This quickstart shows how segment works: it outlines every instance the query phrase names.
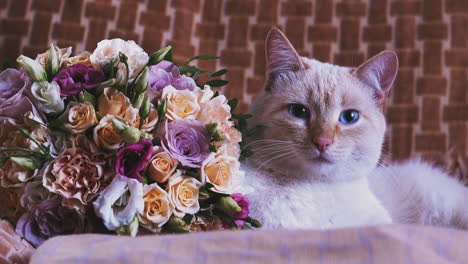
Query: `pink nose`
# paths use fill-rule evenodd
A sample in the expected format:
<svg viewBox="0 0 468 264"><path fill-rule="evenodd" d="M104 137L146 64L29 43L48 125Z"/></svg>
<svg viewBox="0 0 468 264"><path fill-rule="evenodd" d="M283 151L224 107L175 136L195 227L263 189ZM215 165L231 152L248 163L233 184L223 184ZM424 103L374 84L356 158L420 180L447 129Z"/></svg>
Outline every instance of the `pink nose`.
<svg viewBox="0 0 468 264"><path fill-rule="evenodd" d="M314 139L314 144L320 152L324 152L327 148L327 147L333 143L333 141L331 139L322 137L319 137Z"/></svg>

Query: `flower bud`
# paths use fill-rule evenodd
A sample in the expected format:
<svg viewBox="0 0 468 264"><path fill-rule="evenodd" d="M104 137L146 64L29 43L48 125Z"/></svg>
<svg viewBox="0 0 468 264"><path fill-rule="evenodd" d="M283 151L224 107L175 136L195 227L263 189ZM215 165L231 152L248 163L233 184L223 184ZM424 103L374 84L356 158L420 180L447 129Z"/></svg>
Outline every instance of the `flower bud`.
<svg viewBox="0 0 468 264"><path fill-rule="evenodd" d="M190 229L189 228L183 220L183 219L176 217L172 216L166 224L165 227L166 227L168 231L175 233L186 233L190 232Z"/></svg>
<svg viewBox="0 0 468 264"><path fill-rule="evenodd" d="M210 136L214 135L214 134L217 130L218 124L216 123L208 123L210 124L206 124L206 128Z"/></svg>
<svg viewBox="0 0 468 264"><path fill-rule="evenodd" d="M116 119L112 119L112 122L115 129L117 133L122 134L127 128L129 126L124 123Z"/></svg>
<svg viewBox="0 0 468 264"><path fill-rule="evenodd" d="M113 60L104 66L103 70L107 77L113 78L115 77L118 70L118 66L120 62L120 60L119 56L116 56Z"/></svg>
<svg viewBox="0 0 468 264"><path fill-rule="evenodd" d="M149 116L151 108L151 104L150 99L148 96L145 96L142 104L139 110L140 119L143 121L145 119Z"/></svg>
<svg viewBox="0 0 468 264"><path fill-rule="evenodd" d="M140 75L137 80L135 84L134 91L138 94L144 93L146 90L148 85L149 71L148 67L145 67Z"/></svg>
<svg viewBox="0 0 468 264"><path fill-rule="evenodd" d="M127 225L121 227L116 230L116 233L119 235L125 235L133 237L136 237L139 227L139 221L137 216L135 216L133 220Z"/></svg>
<svg viewBox="0 0 468 264"><path fill-rule="evenodd" d="M234 199L233 199L229 196L224 196L220 198L219 199L216 204L216 208L217 208L226 213L228 213L228 214L241 212L242 209L241 208Z"/></svg>
<svg viewBox="0 0 468 264"><path fill-rule="evenodd" d="M105 88L109 87L113 87L116 83L116 79L114 78L110 79L109 80L102 83L95 89L95 93L98 95L102 94L103 93Z"/></svg>
<svg viewBox="0 0 468 264"><path fill-rule="evenodd" d="M152 54L149 58L148 65L155 65L157 64L166 58L166 57L171 56L171 50L172 48L169 44L169 46L162 48L156 52Z"/></svg>
<svg viewBox="0 0 468 264"><path fill-rule="evenodd" d="M25 157L15 157L13 156L9 159L19 166L24 169L29 170L33 170L39 168L39 164L33 159Z"/></svg>
<svg viewBox="0 0 468 264"><path fill-rule="evenodd" d="M162 121L162 119L165 115L167 111L167 99L164 99L158 107L158 116Z"/></svg>
<svg viewBox="0 0 468 264"><path fill-rule="evenodd" d="M55 76L59 69L60 65L60 61L55 48L53 44L52 43L50 50L49 49L49 54L46 63L46 71L50 80L53 76Z"/></svg>
<svg viewBox="0 0 468 264"><path fill-rule="evenodd" d="M121 135L123 140L127 143L130 144L135 144L139 142L141 136L141 132L138 128L129 126L127 129L125 129Z"/></svg>
<svg viewBox="0 0 468 264"><path fill-rule="evenodd" d="M225 139L224 135L222 134L223 133L217 130L213 135L212 138L214 141L221 141Z"/></svg>
<svg viewBox="0 0 468 264"><path fill-rule="evenodd" d="M17 62L21 65L26 72L28 76L32 79L37 82L47 81L47 76L46 72L42 66L36 61L28 57L22 55L17 58Z"/></svg>
<svg viewBox="0 0 468 264"><path fill-rule="evenodd" d="M145 94L143 93L139 94L138 97L134 100L133 104L132 104L134 108L140 108L142 105L143 101L145 97Z"/></svg>
<svg viewBox="0 0 468 264"><path fill-rule="evenodd" d="M79 95L79 100L81 103L85 103L88 102L92 104L92 105L96 107L97 103L97 101L96 97L92 94L86 91L87 90L82 90Z"/></svg>

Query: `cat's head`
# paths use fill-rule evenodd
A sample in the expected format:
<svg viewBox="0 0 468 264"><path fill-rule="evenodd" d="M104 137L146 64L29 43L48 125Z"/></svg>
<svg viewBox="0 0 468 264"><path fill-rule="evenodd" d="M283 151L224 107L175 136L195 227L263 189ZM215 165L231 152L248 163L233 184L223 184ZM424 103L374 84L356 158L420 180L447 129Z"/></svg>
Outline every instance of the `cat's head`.
<svg viewBox="0 0 468 264"><path fill-rule="evenodd" d="M265 125L266 127L262 135L249 143L255 153L251 159L258 166L275 170L281 170L291 178L296 173L332 180L347 179L367 173L375 167L380 156L386 126L382 108L383 100L388 93L396 76L398 68L398 59L393 51L385 51L375 56L357 68L342 67L299 56L291 44L281 31L274 29L269 34L266 41L267 75L266 87L253 104L250 111L255 115L252 123Z"/></svg>

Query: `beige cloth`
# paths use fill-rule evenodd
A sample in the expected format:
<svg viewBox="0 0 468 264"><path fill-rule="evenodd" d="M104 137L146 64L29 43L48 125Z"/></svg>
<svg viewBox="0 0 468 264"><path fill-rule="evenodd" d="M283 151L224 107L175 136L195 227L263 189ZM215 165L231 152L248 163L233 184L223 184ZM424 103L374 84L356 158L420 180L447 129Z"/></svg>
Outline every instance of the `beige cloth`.
<svg viewBox="0 0 468 264"><path fill-rule="evenodd" d="M28 243L20 238L15 232L11 224L4 220L0 220L0 264L7 263L28 263L31 256L35 249Z"/></svg>
<svg viewBox="0 0 468 264"><path fill-rule="evenodd" d="M243 231L235 232L229 231L180 235L146 236L136 238L101 235L78 235L53 238L38 248L32 259L32 264L43 263L51 264L58 263L113 263L187 263L191 264L206 263L365 263L468 263L468 232L448 229L418 226L388 225L383 226L324 231L288 231L284 230L270 231Z"/></svg>

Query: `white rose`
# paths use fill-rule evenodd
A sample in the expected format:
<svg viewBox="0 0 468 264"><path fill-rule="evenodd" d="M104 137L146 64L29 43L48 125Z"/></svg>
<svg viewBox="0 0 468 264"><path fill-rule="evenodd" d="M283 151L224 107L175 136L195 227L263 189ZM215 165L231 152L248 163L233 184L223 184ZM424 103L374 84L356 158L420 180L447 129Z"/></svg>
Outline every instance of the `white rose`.
<svg viewBox="0 0 468 264"><path fill-rule="evenodd" d="M102 219L104 224L108 230L115 230L120 227L129 224L137 214L141 214L144 210L143 189L143 185L137 180L120 175L116 175L111 184L104 189L93 204L96 215ZM127 202L123 209L121 208L114 208L114 205L118 199L127 200ZM120 199L125 195L127 195L128 190L130 193L129 199Z"/></svg>
<svg viewBox="0 0 468 264"><path fill-rule="evenodd" d="M154 183L150 185L145 185L143 190L144 194L143 197L145 206L144 207L144 211L139 216L141 223L145 225L146 224L153 225L157 227L160 227L166 223L170 218L174 210L174 206L172 202L169 197L168 193L160 187L159 187L157 183Z"/></svg>
<svg viewBox="0 0 468 264"><path fill-rule="evenodd" d="M32 84L31 89L31 93L35 100L38 104L38 108L42 111L48 114L54 113L54 114L62 112L64 109L64 103L60 96L60 88L58 84L54 81L50 83L45 81L43 82L36 82Z"/></svg>
<svg viewBox="0 0 468 264"><path fill-rule="evenodd" d="M186 176L182 176L180 171L178 169L174 175L169 178L168 184L166 188L170 198L174 205L175 206L174 215L178 217L182 217L186 214L194 214L198 212L200 208L198 200L199 194L199 189L202 185L199 181L194 178Z"/></svg>
<svg viewBox="0 0 468 264"><path fill-rule="evenodd" d="M94 68L101 69L119 55L120 51L128 57L129 75L129 79L135 78L138 73L145 67L149 59L148 54L139 46L133 41L126 41L116 38L118 39L104 40L100 41L97 45L97 47L91 55L90 60ZM125 67L120 63L117 78L121 84L125 81L126 72Z"/></svg>
<svg viewBox="0 0 468 264"><path fill-rule="evenodd" d="M198 102L198 98L197 94L192 91L188 90L176 90L173 86L169 85L163 89L161 99L167 99L167 115L166 115L169 120L188 119L194 119L198 116L200 109Z"/></svg>

